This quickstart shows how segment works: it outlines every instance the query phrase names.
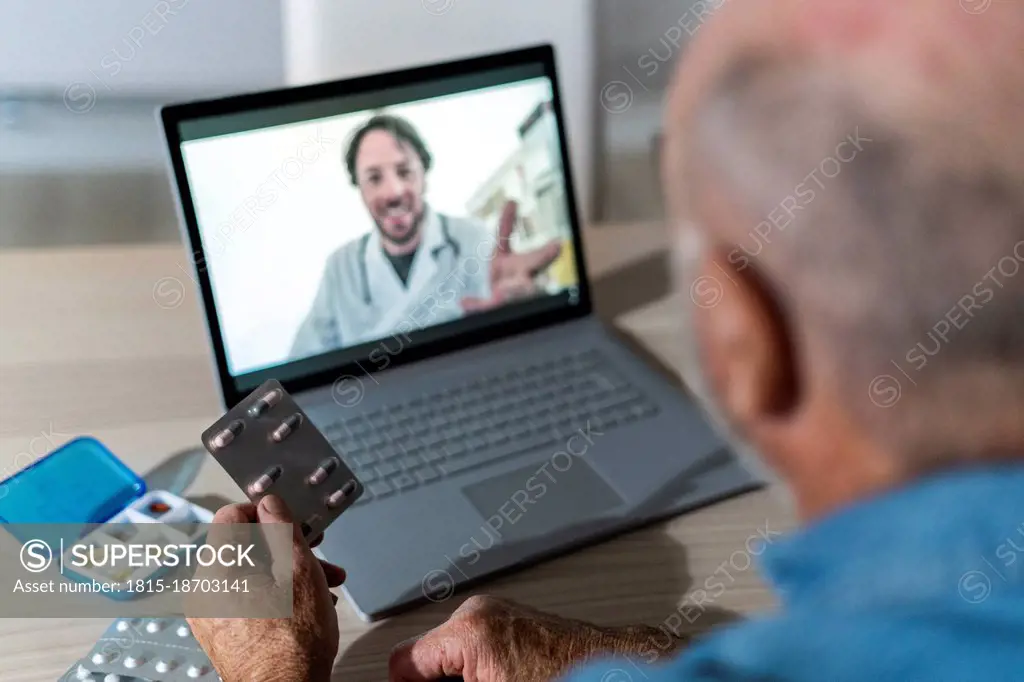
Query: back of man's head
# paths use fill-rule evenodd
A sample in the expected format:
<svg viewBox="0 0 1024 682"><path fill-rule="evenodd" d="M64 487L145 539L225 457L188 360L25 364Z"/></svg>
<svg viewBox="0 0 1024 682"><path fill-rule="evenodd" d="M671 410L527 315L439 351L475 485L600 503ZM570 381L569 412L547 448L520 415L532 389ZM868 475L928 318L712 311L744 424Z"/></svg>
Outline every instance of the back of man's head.
<svg viewBox="0 0 1024 682"><path fill-rule="evenodd" d="M917 473L955 463L1024 455L1024 137L1018 133L1024 118L1024 5L998 2L978 13L981 1L958 4L915 0L899 3L876 0L788 1L769 3L733 3L705 27L681 72L669 118L670 144L681 146L666 165L667 192L688 195L673 202L674 218L701 222L725 271L761 289L794 354L793 372L798 391L826 382L855 430L899 462L899 469ZM709 187L729 198L729 213L700 211Z"/></svg>

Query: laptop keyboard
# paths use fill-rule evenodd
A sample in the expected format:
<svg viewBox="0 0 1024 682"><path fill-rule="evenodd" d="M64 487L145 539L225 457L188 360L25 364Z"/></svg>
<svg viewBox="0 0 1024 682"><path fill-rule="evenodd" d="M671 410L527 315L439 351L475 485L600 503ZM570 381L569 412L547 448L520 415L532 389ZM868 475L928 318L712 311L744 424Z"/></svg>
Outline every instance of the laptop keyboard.
<svg viewBox="0 0 1024 682"><path fill-rule="evenodd" d="M657 415L659 408L642 393L596 349L566 354L502 373L479 377L473 381L348 418L344 414L321 428L349 466L363 483L365 490L357 504L431 484L448 476L549 447L552 454L566 448L569 437L588 428L600 433Z"/></svg>

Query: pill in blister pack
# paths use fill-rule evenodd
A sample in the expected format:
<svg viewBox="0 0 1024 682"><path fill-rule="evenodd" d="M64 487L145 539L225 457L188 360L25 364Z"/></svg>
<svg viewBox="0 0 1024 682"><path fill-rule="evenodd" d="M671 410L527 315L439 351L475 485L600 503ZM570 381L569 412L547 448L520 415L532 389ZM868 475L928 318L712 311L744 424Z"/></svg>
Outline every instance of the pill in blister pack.
<svg viewBox="0 0 1024 682"><path fill-rule="evenodd" d="M255 418L260 416L279 402L282 396L282 391L276 390L270 390L260 396L249 408L248 413L250 417Z"/></svg>
<svg viewBox="0 0 1024 682"><path fill-rule="evenodd" d="M206 448L254 503L271 492L285 501L308 539L322 532L362 494L363 488L332 446L280 383L272 380L265 383L239 403L203 433L202 439Z"/></svg>
<svg viewBox="0 0 1024 682"><path fill-rule="evenodd" d="M329 476L337 466L338 461L334 458L329 458L322 461L319 465L307 479L307 483L311 486L316 486L326 481Z"/></svg>
<svg viewBox="0 0 1024 682"><path fill-rule="evenodd" d="M302 415L297 413L286 416L279 425L275 427L271 434L272 439L276 442L280 442L284 440L296 430L302 422Z"/></svg>
<svg viewBox="0 0 1024 682"><path fill-rule="evenodd" d="M350 499L355 491L356 486L354 481L349 481L343 485L343 487L327 496L325 503L328 508L334 509L343 505Z"/></svg>
<svg viewBox="0 0 1024 682"><path fill-rule="evenodd" d="M281 466L274 466L269 469L249 486L249 491L252 496L266 494L270 489L274 482L279 478L283 471Z"/></svg>
<svg viewBox="0 0 1024 682"><path fill-rule="evenodd" d="M240 435L244 427L244 423L240 420L234 420L216 433L209 441L209 445L216 450L224 448L231 444L238 435Z"/></svg>
<svg viewBox="0 0 1024 682"><path fill-rule="evenodd" d="M195 680L199 682L216 682L220 679L207 656L193 637L184 618L127 618L118 620L111 624L86 656L70 668L59 682L79 681L84 682L189 682Z"/></svg>

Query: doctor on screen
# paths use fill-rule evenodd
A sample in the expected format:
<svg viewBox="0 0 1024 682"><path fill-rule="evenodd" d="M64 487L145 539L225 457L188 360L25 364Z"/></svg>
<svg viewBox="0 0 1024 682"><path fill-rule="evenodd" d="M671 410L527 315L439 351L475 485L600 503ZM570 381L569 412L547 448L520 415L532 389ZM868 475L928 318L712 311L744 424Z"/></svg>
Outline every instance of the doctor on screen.
<svg viewBox="0 0 1024 682"><path fill-rule="evenodd" d="M516 204L509 202L502 215L497 237L489 235L483 225L473 220L445 215L432 210L425 200L426 178L432 163L432 155L414 127L403 118L378 114L356 130L343 158L352 184L357 187L376 228L371 232L338 248L328 259L315 300L292 345L291 358L301 358L457 319L467 313L488 310L507 302L539 293L533 277L557 259L561 247L557 240L530 252L512 253L508 246L516 221Z"/></svg>

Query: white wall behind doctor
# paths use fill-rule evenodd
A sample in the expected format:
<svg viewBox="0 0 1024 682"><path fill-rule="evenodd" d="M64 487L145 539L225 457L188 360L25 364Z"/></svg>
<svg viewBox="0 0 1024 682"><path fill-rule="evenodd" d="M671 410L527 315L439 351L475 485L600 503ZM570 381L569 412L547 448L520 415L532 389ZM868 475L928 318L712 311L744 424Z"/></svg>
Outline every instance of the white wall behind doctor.
<svg viewBox="0 0 1024 682"><path fill-rule="evenodd" d="M589 216L593 154L594 112L598 102L593 86L593 25L592 0L304 0L283 1L285 77L291 83L300 84L521 47L547 41L555 44L571 147L574 174L581 212Z"/></svg>

